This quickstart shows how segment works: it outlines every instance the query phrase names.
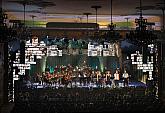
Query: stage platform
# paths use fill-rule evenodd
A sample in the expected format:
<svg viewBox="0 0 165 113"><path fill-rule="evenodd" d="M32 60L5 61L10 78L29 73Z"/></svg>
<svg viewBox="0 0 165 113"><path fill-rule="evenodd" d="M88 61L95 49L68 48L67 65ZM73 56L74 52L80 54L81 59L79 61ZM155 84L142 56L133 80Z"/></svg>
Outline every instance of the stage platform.
<svg viewBox="0 0 165 113"><path fill-rule="evenodd" d="M117 85L113 84L98 84L100 83L96 84L98 83L80 84L78 81L75 85L75 82L73 82L67 85L61 84L55 83L57 84L48 84L44 83L38 84L40 83L35 83L27 82L25 86L25 87L34 89L35 88L39 89L42 88L54 88L56 89L61 88L65 88L63 87L68 88L90 88L88 89L93 88L116 88L131 87L136 87L134 88L139 87L147 88L147 85L142 82L138 81L132 81L128 83L128 86L124 86L124 82L121 80L119 81L118 81Z"/></svg>

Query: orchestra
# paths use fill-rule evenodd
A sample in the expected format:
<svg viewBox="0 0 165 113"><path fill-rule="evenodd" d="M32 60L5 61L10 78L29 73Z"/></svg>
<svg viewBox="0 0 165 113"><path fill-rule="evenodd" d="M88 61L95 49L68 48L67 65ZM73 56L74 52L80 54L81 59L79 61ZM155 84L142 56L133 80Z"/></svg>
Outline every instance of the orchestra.
<svg viewBox="0 0 165 113"><path fill-rule="evenodd" d="M39 82L39 84L44 85L42 84L50 85L54 85L58 84L59 85L63 85L68 86L68 85L72 87L74 84L75 88L78 84L81 86L85 86L91 84L95 84L99 86L103 86L108 85L112 87L118 87L119 83L120 80L123 79L124 85L124 87L127 87L129 82L129 76L125 69L124 74L123 72L122 77L119 70L120 69L116 69L114 74L112 74L110 70L106 70L103 72L102 72L99 70L98 69L96 70L89 67L77 68L79 67L74 68L70 65L66 66L61 66L57 67L57 65L54 69L54 72L52 73L50 73L50 71L48 68L40 75L37 73L35 82ZM121 79L120 77L121 76Z"/></svg>

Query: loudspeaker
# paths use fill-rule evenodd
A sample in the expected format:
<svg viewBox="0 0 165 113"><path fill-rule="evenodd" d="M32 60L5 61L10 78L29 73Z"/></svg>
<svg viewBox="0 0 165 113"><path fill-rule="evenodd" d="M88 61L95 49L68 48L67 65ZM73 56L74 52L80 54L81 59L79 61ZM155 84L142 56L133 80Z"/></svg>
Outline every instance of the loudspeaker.
<svg viewBox="0 0 165 113"><path fill-rule="evenodd" d="M20 62L21 64L25 64L25 43L26 42L22 41L20 43Z"/></svg>

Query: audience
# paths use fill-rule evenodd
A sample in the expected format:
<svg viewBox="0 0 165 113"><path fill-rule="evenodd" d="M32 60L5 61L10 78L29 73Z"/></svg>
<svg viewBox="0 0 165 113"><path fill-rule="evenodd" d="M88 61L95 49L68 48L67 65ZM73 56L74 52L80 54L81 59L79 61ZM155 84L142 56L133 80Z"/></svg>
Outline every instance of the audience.
<svg viewBox="0 0 165 113"><path fill-rule="evenodd" d="M20 90L16 91L18 95L15 95L15 106L12 112L13 113L23 113L21 112L27 113L31 112L40 113L48 113L69 112L100 112L121 111L160 111L164 110L164 107L162 103L157 99L156 99L154 95L150 95L145 93L145 89L140 87L138 88L131 87L127 88L101 89L102 88L90 89L85 88L63 89L65 88L57 89L27 89L19 91Z"/></svg>

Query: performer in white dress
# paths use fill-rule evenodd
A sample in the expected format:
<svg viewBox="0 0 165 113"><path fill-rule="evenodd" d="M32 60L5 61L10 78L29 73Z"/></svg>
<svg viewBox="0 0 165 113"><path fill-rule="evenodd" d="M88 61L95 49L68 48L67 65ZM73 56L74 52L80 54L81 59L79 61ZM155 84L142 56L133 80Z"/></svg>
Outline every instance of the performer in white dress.
<svg viewBox="0 0 165 113"><path fill-rule="evenodd" d="M114 74L114 80L119 80L119 74L117 69L116 72Z"/></svg>

